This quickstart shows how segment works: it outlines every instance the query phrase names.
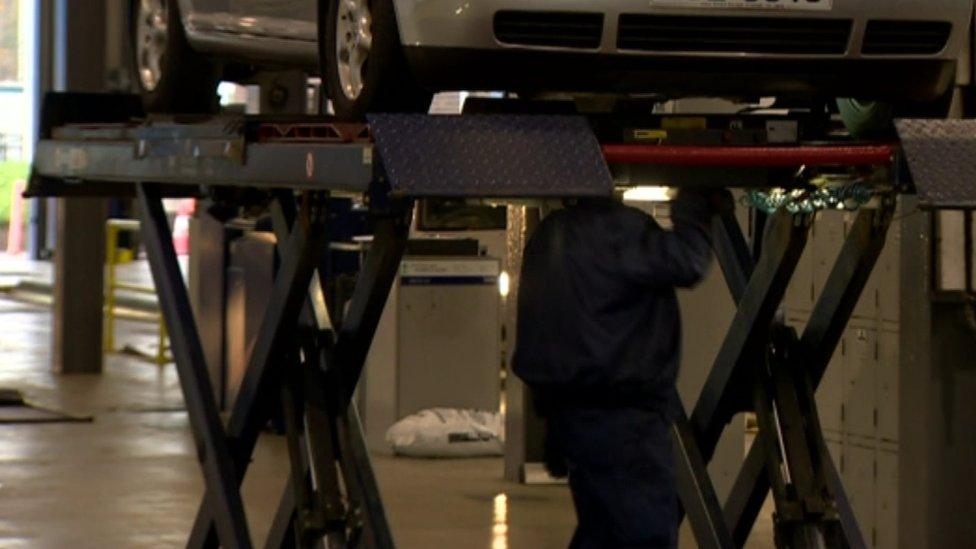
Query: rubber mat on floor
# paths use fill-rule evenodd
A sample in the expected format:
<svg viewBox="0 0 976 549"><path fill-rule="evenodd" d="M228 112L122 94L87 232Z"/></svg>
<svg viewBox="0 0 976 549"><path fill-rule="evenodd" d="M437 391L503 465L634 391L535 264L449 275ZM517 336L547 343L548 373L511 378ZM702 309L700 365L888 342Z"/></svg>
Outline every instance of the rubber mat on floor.
<svg viewBox="0 0 976 549"><path fill-rule="evenodd" d="M93 421L93 416L82 416L70 414L36 405L26 400L21 392L17 390L0 388L0 425L11 424L56 423L80 423Z"/></svg>

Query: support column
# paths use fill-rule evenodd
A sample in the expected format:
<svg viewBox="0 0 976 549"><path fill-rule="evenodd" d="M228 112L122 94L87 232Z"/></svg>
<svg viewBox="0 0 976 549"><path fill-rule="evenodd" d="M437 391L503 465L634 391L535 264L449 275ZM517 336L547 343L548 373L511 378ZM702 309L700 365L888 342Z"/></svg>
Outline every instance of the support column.
<svg viewBox="0 0 976 549"><path fill-rule="evenodd" d="M506 337L509 369L505 384L505 428L506 436L504 462L504 479L513 482L523 482L523 470L526 463L540 463L544 461L544 423L535 411L528 388L511 370L511 358L516 344L517 300L523 252L531 235L541 220L540 209L521 206L510 206L508 216L508 267L510 275L510 290L506 306Z"/></svg>
<svg viewBox="0 0 976 549"><path fill-rule="evenodd" d="M188 283L191 302L201 335L212 386L221 410L225 410L229 403L225 401L226 391L226 347L225 343L226 325L226 266L227 260L225 231L224 224L207 213L210 201L200 201L196 213L190 224L190 247Z"/></svg>
<svg viewBox="0 0 976 549"><path fill-rule="evenodd" d="M55 264L53 349L53 369L59 373L100 373L102 369L102 342L105 224L107 213L107 200L100 198L72 198L57 200L57 224L54 260ZM55 89L70 91L100 91L104 88L106 49L105 41L106 7L104 2L71 2L63 0L41 5L50 8L50 13L42 13L42 17L53 18L53 84Z"/></svg>
<svg viewBox="0 0 976 549"><path fill-rule="evenodd" d="M83 373L100 373L102 365L102 341L104 266L105 261L104 230L106 215L106 200L99 198L74 198L69 200L59 200L57 215L59 231L55 256L54 317L52 366L55 372L64 374Z"/></svg>

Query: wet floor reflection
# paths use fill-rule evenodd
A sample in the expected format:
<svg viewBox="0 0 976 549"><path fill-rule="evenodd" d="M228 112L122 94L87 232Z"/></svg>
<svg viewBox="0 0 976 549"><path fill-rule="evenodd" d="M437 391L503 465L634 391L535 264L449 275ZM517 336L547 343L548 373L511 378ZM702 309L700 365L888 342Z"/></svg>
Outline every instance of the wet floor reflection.
<svg viewBox="0 0 976 549"><path fill-rule="evenodd" d="M502 493L497 495L493 501L493 517L492 540L492 549L508 549L508 498L506 494Z"/></svg>
<svg viewBox="0 0 976 549"><path fill-rule="evenodd" d="M59 375L50 371L51 310L8 301L0 297L0 387L14 388L49 408L96 416L93 423L7 426L0 428L0 549L27 547L74 547L83 538L87 547L182 547L203 493L203 484L177 379L173 365L159 366L120 353L107 357L102 375ZM565 488L539 488L507 483L500 478L502 458L464 460L451 462L400 459L378 454L373 462L398 547L406 549L440 547L528 549L565 546L575 525L571 499ZM264 539L274 514L289 459L283 437L263 435L242 492L255 539ZM155 344L152 325L122 321L118 325L120 341Z"/></svg>

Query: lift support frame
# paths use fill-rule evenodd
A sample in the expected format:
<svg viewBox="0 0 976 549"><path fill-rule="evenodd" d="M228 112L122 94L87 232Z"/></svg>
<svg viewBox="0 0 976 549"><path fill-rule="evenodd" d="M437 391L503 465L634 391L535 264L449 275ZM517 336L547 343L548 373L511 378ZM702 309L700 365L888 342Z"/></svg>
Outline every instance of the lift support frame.
<svg viewBox="0 0 976 549"><path fill-rule="evenodd" d="M116 102L104 96L52 95L46 101L40 146L29 193L40 195L137 195L146 247L166 324L207 489L189 540L188 547L252 547L239 488L272 405L282 405L291 471L266 547L316 546L325 538L332 547L394 547L352 396L406 245L415 200L428 197L545 198L607 195L614 187L609 166L688 167L695 177L671 185L695 185L702 170L730 176L733 186L783 186L800 166L892 167L897 150L887 145L830 144L776 147L665 147L643 144L600 144L583 117L509 115L442 117L387 115L370 118L371 143L364 127L344 126L320 119L282 120L245 119L237 124L130 123L131 113L118 113ZM896 200L890 188L859 212L802 337L784 325L777 312L806 242L812 215L775 213L753 239L753 250L732 211L715 217L712 229L714 250L738 310L691 417L681 413L674 425L676 466L680 499L701 548L742 547L770 489L776 498L775 539L779 547L866 547L820 429L813 394L882 249ZM201 345L162 204L163 197L213 192L215 185L226 200L244 200L233 189L260 189L269 196L280 265L238 398L226 428L220 419ZM342 321L325 303L320 277L328 238L327 211L332 192L367 193L375 235ZM723 510L706 469L726 424L740 411L755 411L761 428Z"/></svg>

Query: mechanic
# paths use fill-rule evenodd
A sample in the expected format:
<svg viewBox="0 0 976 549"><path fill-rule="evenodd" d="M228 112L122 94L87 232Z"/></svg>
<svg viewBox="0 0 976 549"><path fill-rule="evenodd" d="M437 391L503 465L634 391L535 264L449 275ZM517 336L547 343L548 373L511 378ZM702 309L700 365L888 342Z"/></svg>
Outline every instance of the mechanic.
<svg viewBox="0 0 976 549"><path fill-rule="evenodd" d="M525 249L518 299L517 345L513 361L514 371L532 390L537 409L547 422L546 463L553 476L568 476L579 522L570 548L640 548L675 547L677 540L677 498L673 471L670 426L677 403L676 381L681 343L679 309L674 287L694 287L705 274L711 255L708 227L712 215L722 208L734 207L728 191L681 191L671 206L673 230L663 230L651 217L612 198L584 199L543 219Z"/></svg>

